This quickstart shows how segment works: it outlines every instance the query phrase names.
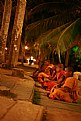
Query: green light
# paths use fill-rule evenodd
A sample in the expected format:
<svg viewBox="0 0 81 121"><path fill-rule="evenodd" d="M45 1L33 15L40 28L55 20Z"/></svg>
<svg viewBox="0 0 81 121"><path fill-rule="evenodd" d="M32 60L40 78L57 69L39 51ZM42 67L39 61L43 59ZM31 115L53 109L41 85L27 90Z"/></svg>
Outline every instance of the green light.
<svg viewBox="0 0 81 121"><path fill-rule="evenodd" d="M73 52L76 52L77 51L79 47L77 46L75 46L72 48Z"/></svg>

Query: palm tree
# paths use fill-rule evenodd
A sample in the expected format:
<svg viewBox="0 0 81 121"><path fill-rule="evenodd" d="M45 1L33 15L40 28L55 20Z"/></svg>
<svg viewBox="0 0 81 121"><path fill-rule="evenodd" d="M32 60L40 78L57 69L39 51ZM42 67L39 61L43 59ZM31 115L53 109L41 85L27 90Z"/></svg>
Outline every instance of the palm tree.
<svg viewBox="0 0 81 121"><path fill-rule="evenodd" d="M12 1L10 0L5 0L4 10L3 15L1 29L1 30L0 34L1 32L0 37L0 60L1 62L0 63L4 63L5 61L5 49L7 40L9 25L10 20L12 5Z"/></svg>
<svg viewBox="0 0 81 121"><path fill-rule="evenodd" d="M62 32L62 30L63 32L65 28L71 24L72 23L68 23L63 25L59 27L57 27L57 28L47 32L43 34L39 37L37 39L35 42L35 45L39 45L40 51L44 56L48 56L49 57L51 52L51 54L54 54L55 51L57 51L57 46L58 40Z"/></svg>
<svg viewBox="0 0 81 121"><path fill-rule="evenodd" d="M81 47L81 19L80 18L78 19L72 23L72 24L67 27L66 28L62 33L60 37L59 38L58 42L57 47L60 51L62 53L66 52L65 66L68 66L68 62L69 58L70 50L72 47L78 45L76 46Z"/></svg>
<svg viewBox="0 0 81 121"><path fill-rule="evenodd" d="M26 15L27 19L25 20L28 20L24 22L26 23L25 26L25 40L29 41L30 42L34 43L37 38L41 35L47 31L50 31L48 30L53 29L67 23L67 22L71 22L69 21L73 22L77 17L79 13L80 15L80 7L79 9L76 3L76 5L71 3L69 4L61 3L50 2L46 3L40 4L31 9L28 13L28 15ZM28 24L27 26L27 21L31 21L31 24ZM47 14L46 11L47 10L48 13ZM65 6L65 7L62 6L66 5ZM44 13L46 13L46 14L44 15ZM47 15L49 16L45 16L45 15ZM50 6L52 7L49 7Z"/></svg>
<svg viewBox="0 0 81 121"><path fill-rule="evenodd" d="M79 7L80 5L78 4L80 2L77 2L77 4L76 4L72 2L71 4L70 2L68 3L67 1L58 3L52 2L50 0L50 2L39 4L28 11L25 17L25 25L24 29L25 35L24 41L25 40L29 43L31 44L32 42L32 47L34 43L38 40L40 40L41 46L41 48L42 50L46 48L47 49L48 43L48 42L44 40L48 40L44 37L42 36L45 32L46 33L50 36L51 33L53 29L54 29L61 26L62 25L70 22L71 23L79 17L77 16L81 16L80 15L81 8ZM57 41L56 43L53 38L51 39L48 37L49 41L51 40L52 45L52 47L53 45L52 50L54 50L56 45L57 45ZM49 51L49 50L46 51L45 49L46 53L50 52ZM62 31L60 31L59 35L60 35ZM44 51L42 51L42 55L44 55L43 52ZM59 57L59 62L60 60L60 55ZM45 33L46 38L47 37L47 36ZM57 34L56 37L57 38L58 38ZM41 35L41 39L40 38ZM57 40L56 38L55 40ZM55 39L55 36L54 37Z"/></svg>
<svg viewBox="0 0 81 121"><path fill-rule="evenodd" d="M26 5L26 0L17 0L17 4L15 16L13 28L12 32L11 41L10 51L9 58L9 64L11 67L15 67L17 64L19 52L20 44L21 40L22 30L24 18Z"/></svg>

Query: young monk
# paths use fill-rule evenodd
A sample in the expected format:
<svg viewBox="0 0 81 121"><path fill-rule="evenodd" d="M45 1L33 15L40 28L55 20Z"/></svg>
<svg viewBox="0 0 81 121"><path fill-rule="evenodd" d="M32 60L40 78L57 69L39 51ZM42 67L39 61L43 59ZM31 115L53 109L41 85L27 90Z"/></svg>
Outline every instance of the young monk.
<svg viewBox="0 0 81 121"><path fill-rule="evenodd" d="M72 67L69 67L65 69L65 78L66 76L65 83L63 84L64 85L60 87L62 88L57 88L52 90L49 95L50 98L52 99L56 99L68 102L77 102L78 96L78 80L77 79L73 77L73 71Z"/></svg>
<svg viewBox="0 0 81 121"><path fill-rule="evenodd" d="M48 79L52 77L52 73L54 73L50 71L54 68L54 65L53 64L49 64L45 70L44 72L40 72L38 75L38 81L42 83L42 85L46 78L47 79Z"/></svg>
<svg viewBox="0 0 81 121"><path fill-rule="evenodd" d="M64 77L63 64L58 64L56 67L56 74L52 76L54 77L50 79L52 80L49 80L43 82L43 86L44 88L45 86L46 90L51 90L52 87L59 84L60 87L61 83L63 83Z"/></svg>
<svg viewBox="0 0 81 121"><path fill-rule="evenodd" d="M38 74L45 71L45 70L48 66L50 64L49 60L45 60L45 62L40 66L42 67L38 68L34 71L32 77L35 78L33 79L37 81L38 77Z"/></svg>

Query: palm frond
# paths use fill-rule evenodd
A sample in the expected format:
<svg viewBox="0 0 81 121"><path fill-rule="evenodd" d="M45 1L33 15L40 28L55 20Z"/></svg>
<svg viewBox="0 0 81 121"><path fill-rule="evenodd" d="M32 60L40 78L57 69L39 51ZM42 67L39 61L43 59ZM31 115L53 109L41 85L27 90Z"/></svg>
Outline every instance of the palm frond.
<svg viewBox="0 0 81 121"><path fill-rule="evenodd" d="M45 2L47 3L43 3L38 5L31 9L28 13L29 16L34 14L37 13L41 12L45 10L48 10L49 12L53 12L57 13L71 8L75 6L75 4L74 3L70 3L58 2Z"/></svg>
<svg viewBox="0 0 81 121"><path fill-rule="evenodd" d="M57 47L58 45L58 47L61 51L62 52L66 51L68 47L70 44L71 43L72 43L81 32L81 19L80 18L75 21L63 31L58 41ZM78 41L78 40L77 39L77 41Z"/></svg>
<svg viewBox="0 0 81 121"><path fill-rule="evenodd" d="M31 24L27 26L25 33L26 38L27 40L31 40L33 37L33 41L35 41L38 37L40 35L43 33L44 33L49 30L60 26L70 21L71 21L71 17L72 17L68 11L68 13L66 17L66 12L65 12L62 14L51 17L47 19L41 20L37 22Z"/></svg>
<svg viewBox="0 0 81 121"><path fill-rule="evenodd" d="M55 29L48 31L41 36L36 40L35 45L39 45L40 50L43 55L44 53L44 56L49 56L52 50L53 52L57 47L57 43L60 36L63 31L66 27L70 25L70 23L66 23L68 24L65 24Z"/></svg>

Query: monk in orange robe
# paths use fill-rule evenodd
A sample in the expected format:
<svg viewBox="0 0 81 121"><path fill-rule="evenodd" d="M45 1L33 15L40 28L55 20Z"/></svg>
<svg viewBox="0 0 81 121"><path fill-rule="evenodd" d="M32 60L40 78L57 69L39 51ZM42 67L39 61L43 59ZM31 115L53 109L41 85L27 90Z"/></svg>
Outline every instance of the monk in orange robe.
<svg viewBox="0 0 81 121"><path fill-rule="evenodd" d="M65 77L66 75L65 83L60 87L62 88L55 88L54 90L54 88L50 91L49 98L54 99L56 99L68 102L77 102L78 96L78 80L76 78L72 77L73 72L71 67L69 67L65 69Z"/></svg>

